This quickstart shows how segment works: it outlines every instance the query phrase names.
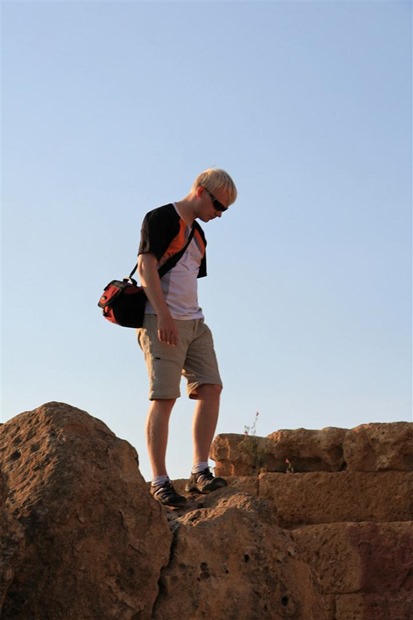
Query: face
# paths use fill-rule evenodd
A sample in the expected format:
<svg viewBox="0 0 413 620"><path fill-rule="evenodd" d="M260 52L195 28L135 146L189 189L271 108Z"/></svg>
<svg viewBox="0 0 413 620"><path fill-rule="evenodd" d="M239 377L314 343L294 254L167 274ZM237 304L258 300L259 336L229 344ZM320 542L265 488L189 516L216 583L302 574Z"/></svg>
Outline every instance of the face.
<svg viewBox="0 0 413 620"><path fill-rule="evenodd" d="M217 217L221 217L223 212L227 210L229 205L228 204L229 199L226 191L222 189L217 189L213 193L204 187L200 187L199 190L202 203L201 205L199 218L205 222L209 221Z"/></svg>

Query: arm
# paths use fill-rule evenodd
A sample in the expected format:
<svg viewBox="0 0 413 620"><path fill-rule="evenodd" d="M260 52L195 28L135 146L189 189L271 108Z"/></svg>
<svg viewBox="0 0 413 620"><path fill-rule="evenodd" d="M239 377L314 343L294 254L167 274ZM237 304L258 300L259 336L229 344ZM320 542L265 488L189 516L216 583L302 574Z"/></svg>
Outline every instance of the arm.
<svg viewBox="0 0 413 620"><path fill-rule="evenodd" d="M157 314L158 326L158 337L160 341L172 345L176 345L178 341L178 332L176 324L165 301L160 282L157 266L157 259L154 254L148 253L139 254L138 263L138 272L141 283L150 302Z"/></svg>

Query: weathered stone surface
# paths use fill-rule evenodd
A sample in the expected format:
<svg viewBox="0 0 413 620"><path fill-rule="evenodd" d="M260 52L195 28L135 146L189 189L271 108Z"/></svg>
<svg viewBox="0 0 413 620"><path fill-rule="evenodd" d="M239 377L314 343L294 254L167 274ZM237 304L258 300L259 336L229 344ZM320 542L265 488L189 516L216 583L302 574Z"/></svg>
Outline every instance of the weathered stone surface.
<svg viewBox="0 0 413 620"><path fill-rule="evenodd" d="M297 429L289 430L280 430L269 435L268 438L274 442L274 452L278 461L284 464L287 458L296 472L325 471L335 472L344 469L343 448L343 440L347 431L346 429L331 427L320 430ZM284 465L282 471L287 470Z"/></svg>
<svg viewBox="0 0 413 620"><path fill-rule="evenodd" d="M174 550L169 566L162 572L161 589L154 613L154 620L221 618L228 620L252 620L293 618L297 620L326 620L324 604L318 585L307 564L303 562L289 534L278 527L272 507L266 502L242 493L235 489L227 488L198 499L196 505L175 519Z"/></svg>
<svg viewBox="0 0 413 620"><path fill-rule="evenodd" d="M401 471L413 471L413 424L406 422L396 422L394 423L378 423L361 425L347 432L343 446L345 460L349 471L380 471L384 470Z"/></svg>
<svg viewBox="0 0 413 620"><path fill-rule="evenodd" d="M270 440L266 438L242 434L224 434L217 435L211 447L210 455L211 459L215 461L215 475L220 476L245 476L257 474L260 470L271 471L285 471L285 463L278 462L273 453L274 449L274 443Z"/></svg>
<svg viewBox="0 0 413 620"><path fill-rule="evenodd" d="M336 472L348 469L350 471L379 471L383 470L402 471L413 471L413 423L405 422L397 423L376 423L362 425L351 430L331 427L320 430L297 429L276 431L265 438L252 435L230 434L221 434L216 437L211 449L211 458L216 462L216 474L234 476L255 475L260 472L285 472L288 466L286 459L290 462L295 472L327 471Z"/></svg>
<svg viewBox="0 0 413 620"><path fill-rule="evenodd" d="M126 441L119 440L102 422L75 408L59 403L49 403L32 412L23 413L0 427L0 466L7 478L9 492L6 505L25 530L25 546L20 564L8 589L1 614L2 620L101 620L113 618L117 620L150 619L153 605L158 593L158 581L161 569L169 560L171 533L161 508L151 497L139 471L136 452Z"/></svg>
<svg viewBox="0 0 413 620"><path fill-rule="evenodd" d="M319 577L324 594L344 594L358 592L373 593L413 591L413 522L379 523L360 522L307 526L293 530L291 534L303 557L310 565Z"/></svg>
<svg viewBox="0 0 413 620"><path fill-rule="evenodd" d="M346 433L346 429L332 427L319 430L298 429L294 430L280 430L269 435L265 438L256 436L235 434L221 434L216 437L211 448L211 458L216 462L215 469L218 475L253 475L259 471L276 472L286 472L288 465L287 458L296 472L325 471L341 471L345 466L343 455L343 440Z"/></svg>
<svg viewBox="0 0 413 620"><path fill-rule="evenodd" d="M102 422L68 405L50 403L32 412L23 413L0 428L0 613L2 620L199 620L206 618L250 620L412 620L413 480L410 424L364 425L350 431L339 429L279 431L264 439L250 435L221 435L214 441L215 475L226 475L229 486L206 496L191 495L184 510L168 511L150 497L147 484L139 473L136 453L128 443L118 439ZM184 494L185 480L175 482L176 489ZM286 473L288 459L295 473Z"/></svg>
<svg viewBox="0 0 413 620"><path fill-rule="evenodd" d="M226 477L227 482L230 487L239 491L243 493L247 493L253 496L258 496L259 492L259 481L258 476L253 477L251 476L234 476L230 477Z"/></svg>
<svg viewBox="0 0 413 620"><path fill-rule="evenodd" d="M225 478L229 486L233 489L235 489L243 493L247 493L253 496L258 496L259 490L259 481L258 476L226 476ZM185 495L185 486L188 480L182 479L172 481L174 486L178 493Z"/></svg>
<svg viewBox="0 0 413 620"><path fill-rule="evenodd" d="M336 598L335 609L335 616L330 620L412 620L413 616L413 592L400 594L394 593L385 594L359 593L343 595Z"/></svg>
<svg viewBox="0 0 413 620"><path fill-rule="evenodd" d="M7 490L4 478L0 471L0 612L8 589L14 577L16 569L20 562L20 557L23 551L24 541L24 536L23 529L15 518L10 514L5 505Z"/></svg>
<svg viewBox="0 0 413 620"><path fill-rule="evenodd" d="M396 521L413 521L413 472L381 472L377 473L349 472L344 471L336 473L319 473L287 474L265 473L259 476L259 497L270 500L276 509L280 526L288 528L304 525L350 521L354 522L363 521L381 522Z"/></svg>

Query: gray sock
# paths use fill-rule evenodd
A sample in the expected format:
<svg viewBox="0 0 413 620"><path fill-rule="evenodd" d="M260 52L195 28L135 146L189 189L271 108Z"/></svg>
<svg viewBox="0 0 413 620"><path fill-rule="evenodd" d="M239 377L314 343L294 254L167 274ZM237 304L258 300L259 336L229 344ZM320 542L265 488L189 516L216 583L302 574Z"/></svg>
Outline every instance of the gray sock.
<svg viewBox="0 0 413 620"><path fill-rule="evenodd" d="M200 473L201 472L208 468L208 462L201 462L194 465L193 465L191 473L194 474Z"/></svg>
<svg viewBox="0 0 413 620"><path fill-rule="evenodd" d="M151 484L153 486L161 486L170 479L168 475L163 475L161 476L157 476L152 479Z"/></svg>

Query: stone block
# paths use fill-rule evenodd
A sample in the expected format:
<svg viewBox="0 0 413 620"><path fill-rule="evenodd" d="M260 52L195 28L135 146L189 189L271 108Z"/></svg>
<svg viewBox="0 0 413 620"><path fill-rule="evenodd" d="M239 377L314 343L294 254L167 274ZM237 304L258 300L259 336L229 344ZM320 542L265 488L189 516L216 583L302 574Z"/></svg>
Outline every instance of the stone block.
<svg viewBox="0 0 413 620"><path fill-rule="evenodd" d="M291 531L291 535L302 555L319 577L322 589L325 594L348 594L356 592L384 594L407 592L413 591L413 522L380 523L360 522L306 526Z"/></svg>
<svg viewBox="0 0 413 620"><path fill-rule="evenodd" d="M216 437L211 448L211 458L215 461L217 475L233 475L237 476L252 475L262 472L285 472L290 464L296 474L315 471L338 472L343 470L368 472L377 471L413 471L413 423L405 422L375 423L361 425L351 430L333 427L316 430L303 429L279 430L265 437L241 434L221 434Z"/></svg>
<svg viewBox="0 0 413 620"><path fill-rule="evenodd" d="M290 462L295 472L326 471L340 471L345 467L342 444L347 429L330 427L320 430L297 429L293 430L281 430L264 437L252 435L230 434L222 434L217 436L212 444L210 456L216 462L215 469L217 475L232 475L236 476L253 475L263 471L268 472L286 472Z"/></svg>
<svg viewBox="0 0 413 620"><path fill-rule="evenodd" d="M408 593L398 594L393 593L385 595L357 593L338 596L335 603L335 615L334 620L412 620L413 616L413 592Z"/></svg>
<svg viewBox="0 0 413 620"><path fill-rule="evenodd" d="M287 458L295 472L328 471L332 472L340 471L344 468L343 443L347 430L342 428L329 427L319 430L313 430L301 428L290 430L280 430L268 435L268 439L274 442L274 455L277 461L283 464L283 468L278 471L286 471L285 463Z"/></svg>
<svg viewBox="0 0 413 620"><path fill-rule="evenodd" d="M285 463L278 461L274 453L274 442L270 439L253 435L237 434L222 434L216 436L210 450L210 458L215 461L215 475L220 476L256 476L261 470L268 471L285 471L286 467Z"/></svg>
<svg viewBox="0 0 413 620"><path fill-rule="evenodd" d="M413 521L413 472L386 472L372 473L343 471L335 473L316 473L290 474L262 473L259 478L259 496L271 501L276 509L280 525L287 528L305 525L325 523L369 521L375 522L402 521Z"/></svg>
<svg viewBox="0 0 413 620"><path fill-rule="evenodd" d="M368 472L389 470L396 471L413 471L413 423L405 422L396 422L394 423L379 423L365 424L354 428L346 433L343 445L344 460L348 471L364 471Z"/></svg>

